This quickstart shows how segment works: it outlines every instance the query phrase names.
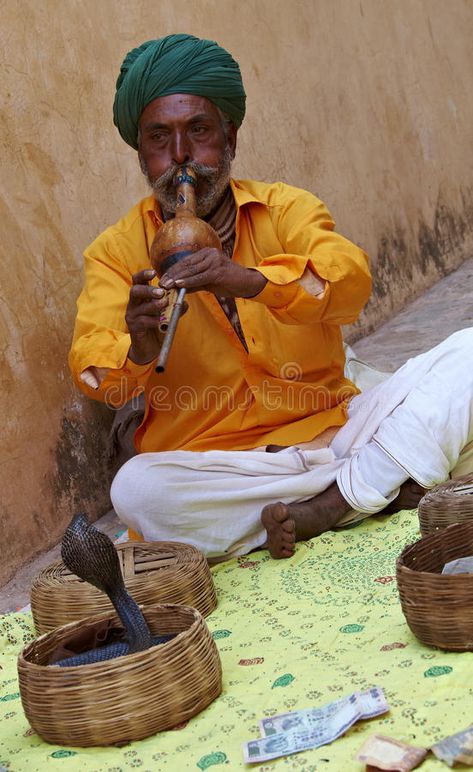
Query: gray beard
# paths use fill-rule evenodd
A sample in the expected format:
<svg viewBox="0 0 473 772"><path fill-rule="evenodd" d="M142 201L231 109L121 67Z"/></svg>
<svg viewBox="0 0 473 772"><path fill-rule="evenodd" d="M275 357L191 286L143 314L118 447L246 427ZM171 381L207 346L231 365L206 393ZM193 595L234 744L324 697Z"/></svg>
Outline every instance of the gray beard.
<svg viewBox="0 0 473 772"><path fill-rule="evenodd" d="M198 217L205 217L215 208L227 187L230 180L233 155L231 148L227 145L221 160L217 167L213 167L192 162L184 164L196 174L197 178L196 203L196 213ZM159 178L151 178L144 160L140 160L141 168L155 197L164 212L175 213L176 207L176 190L174 179L180 165L172 164ZM199 193L199 184L200 180L205 180L207 189L205 193Z"/></svg>

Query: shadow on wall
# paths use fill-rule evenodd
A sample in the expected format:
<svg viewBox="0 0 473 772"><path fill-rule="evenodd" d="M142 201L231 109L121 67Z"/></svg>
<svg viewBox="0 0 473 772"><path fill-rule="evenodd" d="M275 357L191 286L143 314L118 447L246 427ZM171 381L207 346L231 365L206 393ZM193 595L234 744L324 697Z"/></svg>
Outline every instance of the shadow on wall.
<svg viewBox="0 0 473 772"><path fill-rule="evenodd" d="M55 452L56 470L52 475L51 486L57 512L85 510L91 515L96 514L100 515L110 506L108 493L112 476L109 445L106 437L116 413L100 403L89 401L83 405L83 400L78 398L64 412ZM84 422L88 430L84 432ZM102 503L97 506L98 498Z"/></svg>
<svg viewBox="0 0 473 772"><path fill-rule="evenodd" d="M452 272L468 257L473 246L473 188L461 190L462 209L457 212L439 197L432 227L422 220L418 222L417 234L411 233L409 228L400 222L384 232L378 241L377 258L372 265L373 290L370 302L357 323L350 327L345 336L348 341L352 342L374 331L379 325L379 321L388 319L405 305L407 296L410 302L436 281Z"/></svg>

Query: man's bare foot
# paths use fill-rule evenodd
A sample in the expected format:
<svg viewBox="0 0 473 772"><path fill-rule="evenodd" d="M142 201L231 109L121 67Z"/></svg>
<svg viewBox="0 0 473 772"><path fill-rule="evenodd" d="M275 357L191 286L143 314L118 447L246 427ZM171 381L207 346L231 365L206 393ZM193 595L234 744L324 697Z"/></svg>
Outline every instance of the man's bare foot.
<svg viewBox="0 0 473 772"><path fill-rule="evenodd" d="M330 529L349 511L350 507L343 497L335 482L327 490L307 501L299 503L284 504L279 502L265 506L261 516L262 523L267 532L267 540L264 546L268 549L273 558L287 558L293 555L296 541L309 539L319 535ZM405 509L416 508L426 490L413 480L409 479L401 487L397 498L379 513L390 514Z"/></svg>
<svg viewBox="0 0 473 772"><path fill-rule="evenodd" d="M395 513L404 509L416 509L421 499L427 491L411 478L410 478L400 487L400 491L398 495L388 506L381 510L380 514L390 514Z"/></svg>
<svg viewBox="0 0 473 772"><path fill-rule="evenodd" d="M267 532L267 540L264 546L269 550L272 557L277 558L282 558L291 557L294 553L296 537L296 528L295 521L291 516L289 512L289 506L278 501L277 503L265 506L262 512L261 518L263 525Z"/></svg>
<svg viewBox="0 0 473 772"><path fill-rule="evenodd" d="M335 482L327 490L307 501L299 503L284 504L279 502L265 506L261 516L262 523L267 532L267 541L265 545L273 558L289 558L294 552L295 542L317 536L333 527L351 508L340 492Z"/></svg>

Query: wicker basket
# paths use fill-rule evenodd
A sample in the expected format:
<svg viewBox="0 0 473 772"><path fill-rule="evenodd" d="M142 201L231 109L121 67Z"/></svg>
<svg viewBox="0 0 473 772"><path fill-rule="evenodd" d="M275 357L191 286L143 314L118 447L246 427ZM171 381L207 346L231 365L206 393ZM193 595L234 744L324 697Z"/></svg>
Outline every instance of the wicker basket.
<svg viewBox="0 0 473 772"><path fill-rule="evenodd" d="M214 610L217 604L215 589L207 561L202 553L192 546L175 542L129 542L116 546L126 587L138 604L151 605L158 603L169 603L193 606L205 617ZM87 617L93 614L114 610L105 594L69 572L61 560L45 568L36 577L31 588L31 605L34 622L38 634L42 634L64 624Z"/></svg>
<svg viewBox="0 0 473 772"><path fill-rule="evenodd" d="M423 538L404 549L397 561L397 581L402 609L410 628L416 637L424 643L444 649L456 651L466 651L473 650L473 575L442 575L441 571L446 563L459 558L473 555L473 522L451 525L439 532Z"/></svg>
<svg viewBox="0 0 473 772"><path fill-rule="evenodd" d="M437 486L426 493L419 503L418 510L421 534L425 536L444 528L453 523L473 521L473 475L469 474L462 477L450 480Z"/></svg>
<svg viewBox="0 0 473 772"><path fill-rule="evenodd" d="M221 666L218 651L203 618L197 610L185 606L163 605L142 608L153 634L179 633L174 639L145 651L90 665L71 667L45 667L52 652L79 629L96 626L101 621L109 619L118 620L115 614L104 614L99 617L71 623L44 635L25 647L18 659L20 693L25 714L33 729L47 742L70 746L87 746L121 744L141 739L186 721L210 704L221 692Z"/></svg>

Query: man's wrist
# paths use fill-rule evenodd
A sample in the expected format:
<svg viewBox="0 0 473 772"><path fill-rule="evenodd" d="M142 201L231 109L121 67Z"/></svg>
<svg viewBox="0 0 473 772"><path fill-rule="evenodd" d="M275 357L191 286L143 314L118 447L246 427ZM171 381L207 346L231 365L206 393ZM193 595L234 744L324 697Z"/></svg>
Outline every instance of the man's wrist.
<svg viewBox="0 0 473 772"><path fill-rule="evenodd" d="M259 294L263 290L267 283L267 278L256 269L250 268L251 269L246 269L247 273L247 285L245 289L245 294L240 297L252 298Z"/></svg>
<svg viewBox="0 0 473 772"><path fill-rule="evenodd" d="M135 351L133 345L131 345L128 351L127 356L127 360L138 366L143 366L147 365L151 363L158 357L159 353L157 353L151 357L148 355L141 355Z"/></svg>

